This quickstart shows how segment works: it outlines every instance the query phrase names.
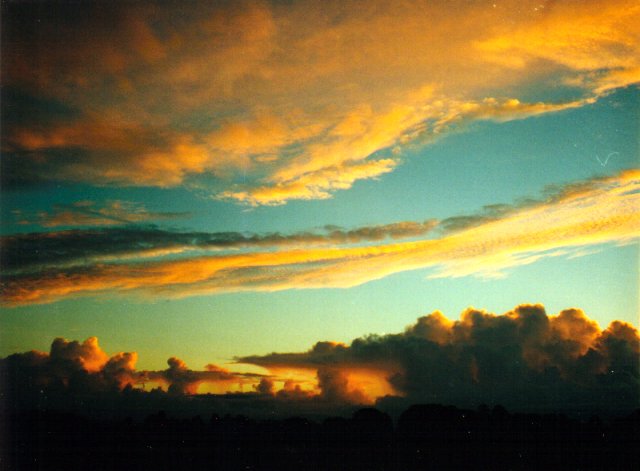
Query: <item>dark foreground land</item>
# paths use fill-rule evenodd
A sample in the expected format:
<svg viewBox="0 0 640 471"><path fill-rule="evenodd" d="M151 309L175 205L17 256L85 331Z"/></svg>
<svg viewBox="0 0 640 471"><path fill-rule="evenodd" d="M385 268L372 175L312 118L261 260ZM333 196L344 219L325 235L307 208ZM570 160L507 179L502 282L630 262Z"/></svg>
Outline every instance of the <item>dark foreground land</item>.
<svg viewBox="0 0 640 471"><path fill-rule="evenodd" d="M352 470L486 469L640 470L640 411L604 422L595 417L585 422L559 415L511 414L501 407L472 411L437 405L415 405L402 413L395 424L387 414L371 408L358 410L351 418L330 418L318 423L301 418L278 420L253 420L242 416L173 418L162 412L153 414L140 421L129 419L111 421L91 419L68 413L35 411L4 417L9 424L2 442L2 468L14 470L276 470Z"/></svg>

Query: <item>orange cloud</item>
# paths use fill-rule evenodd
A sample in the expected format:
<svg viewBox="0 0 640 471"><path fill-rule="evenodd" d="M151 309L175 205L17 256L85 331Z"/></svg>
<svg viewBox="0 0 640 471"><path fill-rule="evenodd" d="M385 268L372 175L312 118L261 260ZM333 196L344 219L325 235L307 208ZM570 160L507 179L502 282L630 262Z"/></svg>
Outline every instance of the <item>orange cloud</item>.
<svg viewBox="0 0 640 471"><path fill-rule="evenodd" d="M299 0L286 6L273 2L201 3L188 12L176 6L141 4L125 9L118 5L83 4L71 24L66 6L43 6L48 15L34 17L26 5L5 5L3 27L7 53L3 55L3 83L69 110L53 116L47 107L38 110L27 123L6 120L2 146L9 154L6 165L16 180L60 179L98 184L159 186L196 185L216 197L253 205L283 204L294 199L322 199L352 186L355 181L380 177L401 164L399 151L405 145L429 143L460 121L480 119L510 120L588 105L612 90L639 82L639 9L632 0L572 3L544 2L530 6L511 0L496 3L458 2L453 10L449 2L401 2L365 1L327 3L320 8L314 1ZM555 91L538 103L527 103L522 96L541 75L550 76L582 97L557 101ZM496 88L510 89L511 97L495 98ZM241 173L245 184L236 185ZM46 43L47 55L39 53Z"/></svg>
<svg viewBox="0 0 640 471"><path fill-rule="evenodd" d="M335 167L326 167L321 170L309 173L283 183L238 191L233 190L222 193L220 197L226 199L234 199L254 206L261 205L275 205L282 204L292 199L326 199L331 197L331 191L339 189L349 189L356 180L373 178L392 171L398 163L392 159L382 159L365 162L360 164L346 164Z"/></svg>
<svg viewBox="0 0 640 471"><path fill-rule="evenodd" d="M253 290L269 291L294 288L349 287L406 270L432 268L431 277L458 277L471 275L485 277L504 276L504 270L534 262L545 257L570 255L573 250L606 243L627 243L637 238L640 231L640 172L633 169L617 176L572 186L547 202L523 207L498 218L438 238L396 243L350 247L312 248L263 252L255 251L234 254L128 264L119 263L73 267L7 277L2 287L2 297L5 304L12 305L53 301L69 296L107 292L134 292L173 297L230 291Z"/></svg>
<svg viewBox="0 0 640 471"><path fill-rule="evenodd" d="M32 224L38 221L41 225L50 226L55 224L74 225L107 225L120 224L120 227L92 228L10 235L1 238L0 251L5 275L36 272L40 270L84 266L95 263L132 261L197 252L206 253L237 252L244 250L323 247L331 245L349 245L358 243L417 238L432 232L439 223L434 219L421 222L405 221L381 225L365 226L347 230L332 225L320 229L285 235L277 233L257 234L230 232L209 233L205 232L180 232L150 227L130 226L131 222L178 217L182 214L147 212L142 206L118 201L95 207L92 201L81 201L68 206L54 206L53 211L31 214L20 211L14 213L20 224Z"/></svg>
<svg viewBox="0 0 640 471"><path fill-rule="evenodd" d="M109 359L106 353L100 348L97 337L90 337L81 344L76 341L69 342L61 338L55 339L51 346L51 356L57 359L63 359L75 362L83 369L90 372L95 372L101 370L105 365Z"/></svg>
<svg viewBox="0 0 640 471"><path fill-rule="evenodd" d="M640 9L636 2L628 0L604 3L598 2L585 2L577 8L573 5L565 3L558 3L540 6L539 14L515 25L505 25L504 31L475 43L476 48L485 54L489 60L510 66L521 68L538 59L545 59L579 71L607 70L613 72L637 68L640 64L639 29ZM634 83L636 79L625 83Z"/></svg>

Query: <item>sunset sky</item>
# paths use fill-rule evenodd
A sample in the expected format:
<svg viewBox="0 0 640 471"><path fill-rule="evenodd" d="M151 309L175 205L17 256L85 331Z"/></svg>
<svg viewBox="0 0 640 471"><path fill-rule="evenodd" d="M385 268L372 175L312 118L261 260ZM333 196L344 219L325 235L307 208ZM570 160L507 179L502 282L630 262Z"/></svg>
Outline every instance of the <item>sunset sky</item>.
<svg viewBox="0 0 640 471"><path fill-rule="evenodd" d="M554 363L551 344L570 342L572 362L592 348L604 353L608 338L627 339L637 350L639 302L640 166L640 6L637 1L292 1L148 2L2 2L1 267L0 357L32 350L47 352L57 337L59 352L77 349L87 372L105 368L109 357L147 374L146 379L162 385L178 384L184 392L237 390L241 372L249 391L264 377L274 378L276 390L296 383L327 395L338 382L322 364L347 371L352 400L419 391L424 382L390 381L390 374L410 375L411 369L387 342L401 342L425 324L432 345L465 344L482 318L499 333L486 338L489 346L514 340L531 369ZM527 315L546 323L535 348L503 326L526 330ZM368 334L380 335L379 352L369 358L367 351ZM473 358L468 365L473 382L482 376L482 360ZM178 380L175 371L191 371L195 376Z"/></svg>

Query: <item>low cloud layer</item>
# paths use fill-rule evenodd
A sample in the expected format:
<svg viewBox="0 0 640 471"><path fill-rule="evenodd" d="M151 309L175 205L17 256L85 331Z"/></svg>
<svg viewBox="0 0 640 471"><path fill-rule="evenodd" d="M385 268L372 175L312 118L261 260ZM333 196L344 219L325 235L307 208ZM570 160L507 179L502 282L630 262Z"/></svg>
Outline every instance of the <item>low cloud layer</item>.
<svg viewBox="0 0 640 471"><path fill-rule="evenodd" d="M165 371L136 370L137 353L120 353L110 356L101 349L95 337L82 342L55 339L49 353L37 352L17 353L0 360L1 386L4 398L27 407L41 406L58 393L72 402L77 398L85 401L93 395L116 395L161 386L171 398L194 395L202 384L215 385L220 392L237 391L227 397L235 400L244 397L282 409L291 403L307 411L376 402L383 407L393 400L405 403L440 403L468 407L483 404L500 404L516 410L622 410L640 407L640 333L632 325L614 320L605 330L578 308L565 309L556 315L548 315L542 305L521 305L504 314L498 315L471 308L464 311L458 320L450 320L438 311L420 318L399 334L370 335L353 340L349 345L326 341L317 342L309 351L240 357L235 362L263 367L267 373L237 373L212 364L201 370L191 370L180 358L170 357ZM246 393L238 392L238 385L247 385Z"/></svg>
<svg viewBox="0 0 640 471"><path fill-rule="evenodd" d="M607 93L640 81L639 8L633 0L569 2L507 0L496 3L457 1L373 1L325 2L321 8L312 0L298 0L284 4L275 1L201 2L189 9L164 2L145 1L130 5L91 2L79 4L5 2L2 6L3 78L2 178L5 188L59 181L115 186L196 187L217 198L253 205L279 205L295 199L325 199L359 181L383 176L402 164L404 146L431 142L458 124L476 120L505 121L589 105ZM536 102L526 98L531 88L543 91ZM555 86L539 87L552 79Z"/></svg>
<svg viewBox="0 0 640 471"><path fill-rule="evenodd" d="M434 228L434 222L393 224L349 231L328 229L322 234L247 236L240 234L194 234L134 229L7 236L3 242L3 262L8 268L0 286L3 304L10 305L51 302L71 296L128 293L158 297L179 297L235 291L272 291L295 288L351 287L403 271L431 268L430 277L458 277L462 276L501 277L511 268L533 263L545 257L569 257L606 244L624 244L634 241L640 232L640 172L630 169L615 176L571 184L544 200L513 206L502 206L473 217L443 220L441 236L433 238L418 237ZM219 248L244 248L219 254L199 253L175 257L176 252ZM416 240L388 241L384 239L406 237ZM34 250L43 250L38 259L33 257Z"/></svg>
<svg viewBox="0 0 640 471"><path fill-rule="evenodd" d="M246 373L235 373L213 364L209 364L202 370L192 370L180 358L172 357L167 360L167 370L136 370L138 356L136 352L121 352L111 356L102 350L96 337L91 337L83 342L71 341L57 337L53 342L49 353L34 351L13 354L0 361L3 378L1 386L31 394L41 389L56 391L62 389L74 394L109 393L118 392L128 386L140 388L147 384L164 387L170 394L194 394L202 383L219 384L228 387L249 381L258 382L263 375Z"/></svg>
<svg viewBox="0 0 640 471"><path fill-rule="evenodd" d="M249 363L268 368L313 368L318 370L320 378L324 379L324 372L367 368L385 371L390 385L409 402L453 403L458 405L501 404L516 408L582 408L637 407L640 403L638 392L640 385L640 337L636 327L615 320L604 331L580 309L567 309L556 315L547 315L542 305L521 305L501 316L471 308L463 312L459 320L450 320L438 311L420 318L402 333L381 336L373 335L354 340L350 345L321 342L305 353L275 353L268 355L237 358L238 362ZM347 389L334 379L336 396Z"/></svg>

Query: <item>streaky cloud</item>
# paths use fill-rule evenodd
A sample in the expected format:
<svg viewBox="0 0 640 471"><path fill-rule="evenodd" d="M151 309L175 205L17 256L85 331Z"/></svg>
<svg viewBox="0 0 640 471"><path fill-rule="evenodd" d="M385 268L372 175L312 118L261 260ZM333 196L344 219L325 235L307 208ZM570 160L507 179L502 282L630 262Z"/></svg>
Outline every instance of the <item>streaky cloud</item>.
<svg viewBox="0 0 640 471"><path fill-rule="evenodd" d="M171 220L189 216L187 212L155 212L149 211L141 204L128 201L113 200L100 204L90 200L83 200L68 204L56 204L48 211L29 212L19 209L15 209L11 212L19 225L35 225L48 228L59 227L105 226L134 224L153 221Z"/></svg>
<svg viewBox="0 0 640 471"><path fill-rule="evenodd" d="M329 225L319 230L287 234L274 233L260 234L233 232L182 232L163 229L153 226L126 225L112 228L94 228L9 235L1 237L0 252L4 274L37 272L46 268L65 267L80 267L102 262L115 262L127 259L153 258L197 251L213 251L272 248L354 244L368 242L421 237L434 230L438 223L435 219L422 222L406 221L347 229ZM109 217L108 223L115 221ZM143 213L145 220L148 213Z"/></svg>
<svg viewBox="0 0 640 471"><path fill-rule="evenodd" d="M532 263L545 257L571 256L574 251L604 244L625 244L637 239L640 229L640 172L630 169L615 176L571 185L546 202L529 204L498 219L493 219L432 239L418 239L413 241L347 246L328 246L294 247L289 250L251 250L173 259L169 256L154 260L127 262L126 258L116 258L109 263L90 260L85 264L55 266L35 271L21 270L14 262L14 273L3 276L2 299L6 306L50 302L72 296L106 293L135 293L157 297L180 297L234 291L272 291L295 288L351 287L403 271L431 268L430 277L450 277L471 276L490 277L505 276L505 270ZM28 248L29 237L39 242L40 236L18 236L13 242ZM109 251L111 241L106 232L105 243ZM167 233L159 233L161 240L166 239ZM78 252L69 258L78 258ZM340 233L339 238L349 238ZM141 234L134 232L134 238Z"/></svg>

